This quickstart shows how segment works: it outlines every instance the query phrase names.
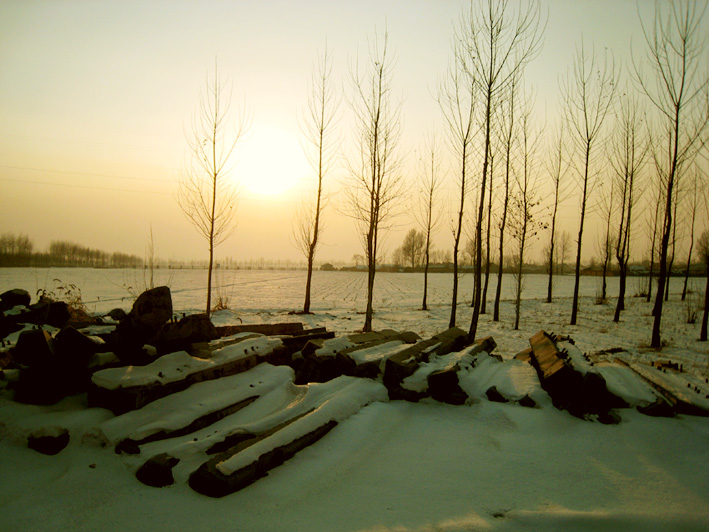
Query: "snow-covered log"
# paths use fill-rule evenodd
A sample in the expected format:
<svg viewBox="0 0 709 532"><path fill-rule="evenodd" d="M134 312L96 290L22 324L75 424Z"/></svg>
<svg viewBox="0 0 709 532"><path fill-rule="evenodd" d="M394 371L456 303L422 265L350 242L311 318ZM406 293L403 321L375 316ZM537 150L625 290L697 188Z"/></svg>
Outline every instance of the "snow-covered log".
<svg viewBox="0 0 709 532"><path fill-rule="evenodd" d="M592 415L598 416L599 420L605 423L618 422L617 416L611 413L611 409L628 406L625 401L608 391L605 380L584 356L582 352L571 343L565 343L562 348L546 331L541 330L529 339L532 350L531 363L537 371L542 386L549 395L557 408L567 410L574 415L583 418Z"/></svg>
<svg viewBox="0 0 709 532"><path fill-rule="evenodd" d="M251 484L304 448L316 442L342 421L370 403L387 400L387 391L381 384L374 381L343 376L328 382L310 385L299 409L310 408L271 430L244 442L229 450L219 454L199 467L190 477L189 483L192 488L203 494L214 497L221 497L239 490Z"/></svg>
<svg viewBox="0 0 709 532"><path fill-rule="evenodd" d="M132 366L102 370L93 375L88 397L90 405L106 408L118 414L134 410L160 398L186 389L193 384L244 372L264 362L275 363L285 363L288 354L281 340L276 338L259 337L249 339L218 349L207 359L194 357L185 352L178 352L165 355L145 366Z"/></svg>
<svg viewBox="0 0 709 532"><path fill-rule="evenodd" d="M136 445L193 432L213 423L247 405L257 398L265 395L274 389L292 384L293 378L293 370L286 366L273 366L269 364L260 364L250 371L218 379L198 383L187 389L156 400L139 409L131 411L108 420L95 427L85 435L83 439L96 441L102 445L118 445L130 442Z"/></svg>

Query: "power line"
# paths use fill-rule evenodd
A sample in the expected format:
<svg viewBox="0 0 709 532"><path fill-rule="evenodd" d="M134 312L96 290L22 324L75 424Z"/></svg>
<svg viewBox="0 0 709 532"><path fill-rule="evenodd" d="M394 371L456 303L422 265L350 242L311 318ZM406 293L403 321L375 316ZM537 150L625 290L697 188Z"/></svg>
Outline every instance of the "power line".
<svg viewBox="0 0 709 532"><path fill-rule="evenodd" d="M133 180L146 181L155 181L167 183L171 182L170 180L155 178L116 175L80 172L45 169L28 167L24 167L0 165L0 168L19 170L44 172L49 173L54 173L72 175L76 175L94 177L101 177Z"/></svg>
<svg viewBox="0 0 709 532"><path fill-rule="evenodd" d="M160 195L172 195L171 193L155 191L137 190L103 187L84 185L77 185L62 183L57 183L9 178L0 178L1 181L19 182L19 183L43 185L84 189L95 190L113 191L120 192L157 194Z"/></svg>

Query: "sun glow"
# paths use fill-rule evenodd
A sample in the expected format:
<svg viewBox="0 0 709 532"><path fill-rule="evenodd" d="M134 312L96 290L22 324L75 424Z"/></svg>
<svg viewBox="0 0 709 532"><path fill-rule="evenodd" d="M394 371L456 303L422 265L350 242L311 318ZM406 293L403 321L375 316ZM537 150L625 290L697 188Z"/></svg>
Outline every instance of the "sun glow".
<svg viewBox="0 0 709 532"><path fill-rule="evenodd" d="M241 189L255 195L266 196L279 196L290 192L298 187L311 170L307 160L299 143L297 134L275 126L258 126L254 125L249 131L246 137L237 147L236 156L239 160L236 167L236 179Z"/></svg>

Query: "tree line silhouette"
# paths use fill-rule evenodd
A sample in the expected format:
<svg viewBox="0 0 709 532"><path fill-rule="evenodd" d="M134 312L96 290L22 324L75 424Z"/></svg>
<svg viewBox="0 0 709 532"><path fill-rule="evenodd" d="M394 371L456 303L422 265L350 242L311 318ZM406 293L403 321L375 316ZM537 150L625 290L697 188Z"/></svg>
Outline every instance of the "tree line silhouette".
<svg viewBox="0 0 709 532"><path fill-rule="evenodd" d="M28 236L23 234L3 233L0 237L0 267L79 267L110 268L134 268L143 267L143 259L135 255L119 252L107 252L102 250L94 249L67 240L55 240L50 243L47 251L35 251L35 245Z"/></svg>

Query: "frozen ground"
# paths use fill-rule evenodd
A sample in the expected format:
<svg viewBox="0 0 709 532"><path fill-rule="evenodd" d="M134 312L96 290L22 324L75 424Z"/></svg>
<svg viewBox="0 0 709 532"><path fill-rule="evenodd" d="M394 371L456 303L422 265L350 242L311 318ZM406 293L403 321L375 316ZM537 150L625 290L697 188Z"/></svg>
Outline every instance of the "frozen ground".
<svg viewBox="0 0 709 532"><path fill-rule="evenodd" d="M682 415L672 419L646 417L634 410L622 410L622 423L610 426L579 420L543 401L537 410L481 400L471 405L453 406L432 402L373 402L342 422L325 437L248 488L218 500L199 495L181 481L168 488L149 488L135 480L136 462L82 441L81 435L113 417L107 410L84 408L85 396L73 397L51 408L17 405L0 396L0 476L4 493L0 500L0 530L181 530L431 532L554 530L564 531L589 530L709 530L709 419ZM648 349L651 323L650 305L632 296L620 324L612 324L613 304L594 305L597 279L583 278L579 325L568 327L572 278L559 278L554 304L544 304L545 278L529 275L520 331L512 331L513 308L503 284L502 322L493 323L489 314L482 318L478 333L495 337L498 353L507 359L528 346L528 338L540 329L571 335L581 350L591 352L622 346L632 361L658 357L678 360L700 380L707 376L709 345L698 342L699 324L685 324L686 306L673 291L663 322L666 346L660 354ZM234 310L215 314L215 323L302 321L343 333L362 328L365 274L317 272L312 315L303 317L286 314L301 305L303 272L227 272ZM419 311L421 276L414 274L379 274L374 328L410 329L425 337L448 327L450 275L432 275L429 312ZM79 285L92 311L103 312L117 306L130 307L119 271L93 270L0 271L0 291L15 287L51 289L53 277ZM56 456L45 456L25 448L24 437L31 428L64 425L72 434L70 446ZM191 312L201 306L201 272L175 272L170 282L176 310ZM458 307L459 325L467 327L471 310L464 304ZM471 276L463 277L460 301L469 301Z"/></svg>

